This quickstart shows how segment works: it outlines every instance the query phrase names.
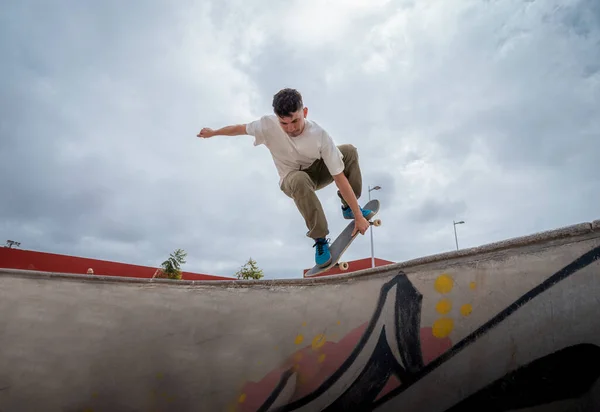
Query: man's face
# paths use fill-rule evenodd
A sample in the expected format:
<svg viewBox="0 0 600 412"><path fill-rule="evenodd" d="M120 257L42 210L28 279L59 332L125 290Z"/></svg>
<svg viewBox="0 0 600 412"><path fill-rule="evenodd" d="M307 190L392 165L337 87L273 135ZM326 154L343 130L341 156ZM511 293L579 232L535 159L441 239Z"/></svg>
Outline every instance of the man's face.
<svg viewBox="0 0 600 412"><path fill-rule="evenodd" d="M284 131L291 137L297 137L303 132L305 124L304 120L306 117L308 109L306 107L296 112L292 116L286 117L278 117L281 126Z"/></svg>

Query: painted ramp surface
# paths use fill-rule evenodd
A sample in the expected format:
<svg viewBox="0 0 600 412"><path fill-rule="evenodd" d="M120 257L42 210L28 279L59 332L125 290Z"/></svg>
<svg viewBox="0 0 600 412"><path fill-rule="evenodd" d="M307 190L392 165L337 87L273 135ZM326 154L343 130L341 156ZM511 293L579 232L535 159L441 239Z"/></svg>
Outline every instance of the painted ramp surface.
<svg viewBox="0 0 600 412"><path fill-rule="evenodd" d="M124 279L8 271L0 272L0 412L25 411L97 412L178 411L494 411L600 411L600 222L596 221L479 248L423 258L345 276L284 281L181 281Z"/></svg>

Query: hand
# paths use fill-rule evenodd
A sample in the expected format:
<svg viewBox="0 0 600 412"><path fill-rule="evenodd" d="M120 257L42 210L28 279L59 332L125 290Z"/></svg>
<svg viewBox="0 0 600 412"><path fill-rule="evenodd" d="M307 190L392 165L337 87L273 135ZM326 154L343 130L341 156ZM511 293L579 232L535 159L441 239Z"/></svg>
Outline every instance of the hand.
<svg viewBox="0 0 600 412"><path fill-rule="evenodd" d="M361 215L355 221L355 227L353 231L352 236L357 233L359 232L363 235L365 234L366 230L370 227L370 223Z"/></svg>
<svg viewBox="0 0 600 412"><path fill-rule="evenodd" d="M205 138L209 138L215 135L214 132L214 130L209 128L203 128L199 133L197 136L198 137Z"/></svg>

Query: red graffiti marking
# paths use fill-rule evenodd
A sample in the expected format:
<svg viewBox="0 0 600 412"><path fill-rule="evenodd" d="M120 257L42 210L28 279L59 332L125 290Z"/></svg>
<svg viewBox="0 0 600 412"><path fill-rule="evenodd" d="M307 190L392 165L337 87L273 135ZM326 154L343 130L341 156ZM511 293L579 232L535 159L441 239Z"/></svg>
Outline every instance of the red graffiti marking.
<svg viewBox="0 0 600 412"><path fill-rule="evenodd" d="M310 345L303 348L288 357L279 368L274 369L258 382L247 382L242 389L244 396L243 401L239 405L238 411L245 412L255 411L261 406L274 390L284 372L292 367L296 371L297 380L294 392L288 402L299 399L315 390L342 365L354 349L363 334L368 324L366 323L351 331L338 342L325 342L321 347L314 349ZM433 336L431 327L420 328L420 336L422 353L425 364L430 362L450 348L452 344L449 338L439 339ZM400 379L392 375L379 395L379 398L401 385Z"/></svg>

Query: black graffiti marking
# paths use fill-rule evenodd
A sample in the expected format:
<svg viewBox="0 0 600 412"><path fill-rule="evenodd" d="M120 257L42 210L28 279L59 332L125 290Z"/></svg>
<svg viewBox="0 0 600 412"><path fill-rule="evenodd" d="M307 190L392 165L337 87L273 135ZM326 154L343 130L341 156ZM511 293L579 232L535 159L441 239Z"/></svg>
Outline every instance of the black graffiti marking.
<svg viewBox="0 0 600 412"><path fill-rule="evenodd" d="M410 375L397 362L394 357L385 335L385 328L382 328L377 345L364 369L358 377L346 391L334 402L324 410L324 412L343 411L361 411L369 408L373 401L384 387L388 380L393 374L407 377Z"/></svg>
<svg viewBox="0 0 600 412"><path fill-rule="evenodd" d="M590 388L600 375L600 348L592 344L580 344L563 349L534 361L504 376L447 410L445 412L466 412L471 411L504 412L526 408L571 398L578 398L588 392Z"/></svg>
<svg viewBox="0 0 600 412"><path fill-rule="evenodd" d="M526 293L475 331L460 341L449 350L435 359L421 370L415 374L413 382L399 387L391 391L378 400L373 404L373 408L378 407L397 396L441 365L449 360L490 330L496 326L527 303L559 282L563 280L600 259L600 247L596 247L581 256L551 276L546 280Z"/></svg>
<svg viewBox="0 0 600 412"><path fill-rule="evenodd" d="M274 404L279 397L286 386L289 380L294 374L293 369L289 369L283 373L277 385L269 396L258 410L259 411L266 411L270 406Z"/></svg>
<svg viewBox="0 0 600 412"><path fill-rule="evenodd" d="M286 371L275 389L259 410L284 412L300 408L321 396L346 373L374 333L389 293L396 286L395 314L393 325L384 324L379 333L377 344L359 377L332 403L325 410L329 412L348 409L373 410L399 395L477 340L527 303L559 282L600 259L600 247L596 247L583 255L516 300L479 328L427 365L423 363L420 341L420 320L422 296L414 287L403 272L382 286L376 308L365 331L352 353L332 375L315 390L301 399L274 409L270 409L293 374L292 369ZM392 374L396 374L403 384L374 402L374 400ZM395 359L386 336L386 329L389 325L394 327L396 344L404 365L400 365Z"/></svg>
<svg viewBox="0 0 600 412"><path fill-rule="evenodd" d="M413 285L404 272L400 271L396 277L394 284L397 289L394 307L395 312L394 317L395 338L400 352L400 356L407 373L403 373L400 377L406 381L409 381L411 375L423 368L424 364L422 353L420 335L422 302L423 296ZM383 301L381 304L383 308Z"/></svg>
<svg viewBox="0 0 600 412"><path fill-rule="evenodd" d="M290 411L302 407L320 396L329 388L338 381L353 363L373 334L382 312L389 293L396 286L396 291L394 325L398 347L404 367L395 362L391 367L389 362L370 365L375 367L376 375L375 381L368 375L361 375L369 386L375 384L381 388L385 385L386 381L381 379L382 375L389 376L389 370L397 371L398 375L408 380L413 373L421 369L424 364L421 353L419 330L422 296L401 270L394 278L382 286L376 308L363 335L352 352L340 367L316 389L304 397L286 405L274 409L270 409L284 387L287 380L291 375L291 369L287 371L282 379L269 397L258 410L259 412L266 411L275 411L279 412ZM386 340L383 327L377 347L372 356L370 362L376 359L395 359ZM353 394L348 391L337 400L343 404L348 403ZM353 386L354 391L364 392L365 386L358 387L355 382ZM385 349L380 348L381 339L385 340Z"/></svg>

